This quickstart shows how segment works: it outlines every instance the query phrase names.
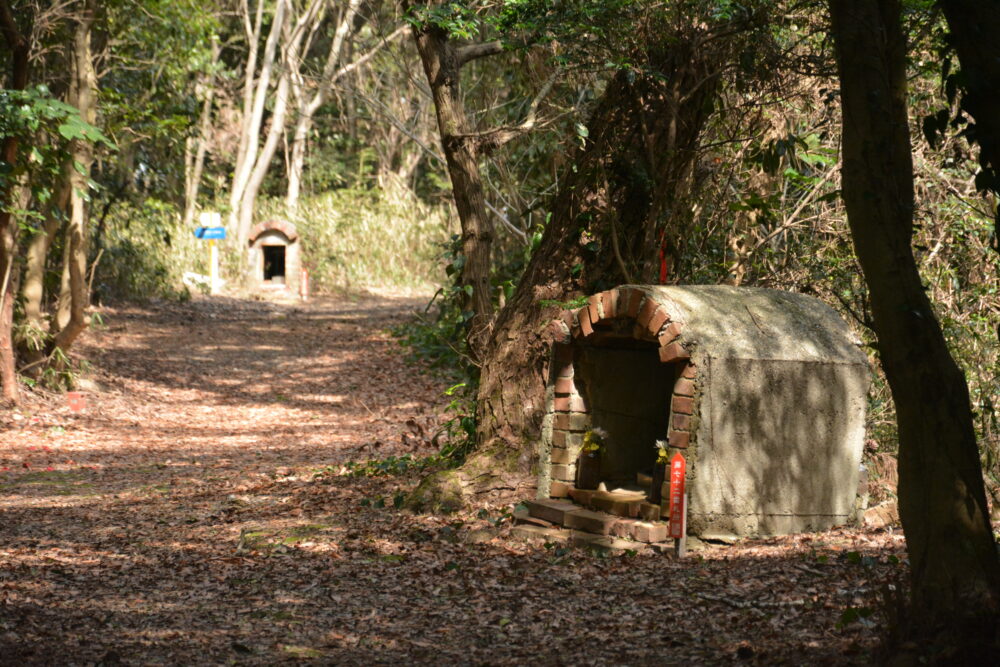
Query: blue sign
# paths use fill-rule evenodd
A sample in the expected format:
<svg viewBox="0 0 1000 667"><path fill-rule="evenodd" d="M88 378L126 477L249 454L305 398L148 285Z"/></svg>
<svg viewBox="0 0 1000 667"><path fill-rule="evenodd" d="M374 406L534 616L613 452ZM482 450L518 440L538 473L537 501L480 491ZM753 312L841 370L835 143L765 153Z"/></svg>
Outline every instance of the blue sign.
<svg viewBox="0 0 1000 667"><path fill-rule="evenodd" d="M194 231L196 238L208 240L215 239L226 239L226 231L224 227L197 227Z"/></svg>

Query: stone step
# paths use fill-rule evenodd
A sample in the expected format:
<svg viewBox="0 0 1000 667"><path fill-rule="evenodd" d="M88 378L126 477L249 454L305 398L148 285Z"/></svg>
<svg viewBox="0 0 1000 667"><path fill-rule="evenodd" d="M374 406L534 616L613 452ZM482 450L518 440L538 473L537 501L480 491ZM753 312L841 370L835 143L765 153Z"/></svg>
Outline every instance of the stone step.
<svg viewBox="0 0 1000 667"><path fill-rule="evenodd" d="M590 501L590 506L597 510L621 517L634 518L639 516L640 506L643 501L637 500L630 501L620 500L608 496L613 494L595 494Z"/></svg>
<svg viewBox="0 0 1000 667"><path fill-rule="evenodd" d="M668 525L661 522L656 523L636 520L622 519L617 522L612 529L611 535L619 537L629 538L638 542L649 543L664 542L668 537Z"/></svg>
<svg viewBox="0 0 1000 667"><path fill-rule="evenodd" d="M566 529L553 527L549 528L533 525L524 524L522 525L515 525L511 530L511 536L532 543L566 543L570 541L572 531Z"/></svg>
<svg viewBox="0 0 1000 667"><path fill-rule="evenodd" d="M636 551L641 551L647 548L646 544L639 543L618 538L593 534L574 530L571 535L570 542L573 546L595 549L605 551L623 551L627 550Z"/></svg>
<svg viewBox="0 0 1000 667"><path fill-rule="evenodd" d="M546 520L531 516L527 509L518 509L513 512L513 516L515 524L523 524L534 525L548 528L549 527L553 527L554 524Z"/></svg>
<svg viewBox="0 0 1000 667"><path fill-rule="evenodd" d="M609 536L614 525L619 521L620 517L615 516L600 512L583 509L577 509L574 511L566 512L564 515L563 526L574 529L603 536Z"/></svg>
<svg viewBox="0 0 1000 667"><path fill-rule="evenodd" d="M525 505L530 516L558 525L565 525L564 517L566 513L581 509L571 501L565 500L539 499L527 501Z"/></svg>

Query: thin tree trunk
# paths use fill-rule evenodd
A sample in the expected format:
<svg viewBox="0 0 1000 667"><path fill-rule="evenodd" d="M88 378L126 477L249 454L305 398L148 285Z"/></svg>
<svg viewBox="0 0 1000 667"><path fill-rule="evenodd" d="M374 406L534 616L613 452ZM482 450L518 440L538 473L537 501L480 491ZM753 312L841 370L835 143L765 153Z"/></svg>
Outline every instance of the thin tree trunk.
<svg viewBox="0 0 1000 667"><path fill-rule="evenodd" d="M288 173L288 185L286 195L286 207L293 212L297 207L300 190L301 176L305 158L306 141L312 126L312 121L316 112L324 103L335 80L341 75L336 72L347 37L362 0L350 0L336 27L316 92L311 98L305 95L303 89L297 96L299 102L292 136L291 155ZM301 70L302 62L288 63L297 72Z"/></svg>
<svg viewBox="0 0 1000 667"><path fill-rule="evenodd" d="M205 89L204 98L199 121L198 136L194 138L196 146L194 150L190 171L187 175L185 191L185 210L183 220L185 227L191 226L197 209L197 203L211 127L211 113L215 90L214 73L205 76L203 83ZM213 39L212 46L212 58L211 63L213 70L221 54L221 48L217 39Z"/></svg>
<svg viewBox="0 0 1000 667"><path fill-rule="evenodd" d="M316 23L323 7L322 0L313 0L296 22L292 28L285 27L282 43L284 69L280 74L267 136L259 154L253 149L254 160L243 188L237 211L237 239L241 252L245 249L252 225L256 199L285 130L285 125L292 79L296 74L288 64L300 62L303 38Z"/></svg>
<svg viewBox="0 0 1000 667"><path fill-rule="evenodd" d="M275 95L275 103L267 136L253 169L247 181L239 207L238 225L240 250L245 249L253 223L253 217L256 199L285 129L284 124L287 110L290 84L288 74L282 74Z"/></svg>
<svg viewBox="0 0 1000 667"><path fill-rule="evenodd" d="M70 175L73 167L67 164L64 168L60 184L56 193L47 209L42 229L31 238L28 244L23 282L21 291L25 324L33 331L32 336L41 336L47 329L43 315L44 287L46 267L50 247L61 226L60 214L67 209L71 192ZM44 359L46 346L33 340L22 343L21 354L32 374L36 375L42 370L40 362Z"/></svg>
<svg viewBox="0 0 1000 667"><path fill-rule="evenodd" d="M843 194L855 248L868 286L881 360L896 406L899 435L899 500L910 563L911 582L908 626L902 628L906 639L915 642L936 662L986 664L997 659L997 620L1000 609L1000 567L987 513L983 480L965 377L950 354L924 287L912 251L914 194L906 99L906 45L900 22L900 0L831 0L830 5L840 78L843 115Z"/></svg>
<svg viewBox="0 0 1000 667"><path fill-rule="evenodd" d="M237 147L237 153L233 168L234 174L240 171L245 160L248 147L251 138L249 129L252 117L251 109L253 105L255 86L255 77L262 25L264 1L259 0L252 24L248 0L242 0L241 6L245 32L248 44L248 50L244 70L244 80L241 110L239 141ZM235 188L235 181L231 186Z"/></svg>
<svg viewBox="0 0 1000 667"><path fill-rule="evenodd" d="M19 401L18 382L16 372L13 339L13 315L19 275L16 263L17 237L17 227L10 209L20 197L21 184L17 184L0 191L0 201L8 205L0 210L0 402L16 405ZM6 0L0 0L0 31L11 54L9 88L15 90L25 90L29 79L29 42L21 33L9 4ZM19 150L19 138L12 135L4 138L0 147L0 156L4 162L10 165L16 164Z"/></svg>
<svg viewBox="0 0 1000 667"><path fill-rule="evenodd" d="M271 75L274 67L279 39L281 35L287 10L287 0L277 0L274 16L262 58L261 71L252 90L252 105L242 108L245 119L241 139L241 147L245 144L242 156L235 168L230 196L230 228L235 230L238 247L242 250L246 243L251 226L243 227L243 221L247 216L243 213L242 206L246 189L258 159L258 146L265 105L270 86ZM245 90L244 104L249 96ZM259 32L253 36L259 38ZM252 219L252 210L248 217Z"/></svg>
<svg viewBox="0 0 1000 667"><path fill-rule="evenodd" d="M52 342L52 348L57 349L66 357L74 342L89 324L87 309L89 305L89 292L86 280L87 250L87 224L89 216L89 206L84 196L89 188L88 181L93 158L93 145L88 141L76 139L71 144L72 159L77 166L70 171L70 214L66 229L67 252L65 256L64 270L68 276L66 290L59 299L68 306L68 319L61 322ZM76 91L76 105L83 120L92 124L96 122L97 77L93 64L93 56L91 48L91 36L98 0L87 0L75 28L72 54Z"/></svg>

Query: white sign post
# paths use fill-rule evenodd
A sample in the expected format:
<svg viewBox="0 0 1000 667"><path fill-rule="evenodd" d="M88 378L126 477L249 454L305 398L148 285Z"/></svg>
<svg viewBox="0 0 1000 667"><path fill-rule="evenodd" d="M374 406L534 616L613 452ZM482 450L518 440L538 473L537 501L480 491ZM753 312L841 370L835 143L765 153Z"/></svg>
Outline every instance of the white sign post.
<svg viewBox="0 0 1000 667"><path fill-rule="evenodd" d="M219 277L219 253L215 238L207 235L210 254L210 266L209 270L210 282L210 295L218 295L221 291L221 285ZM202 228L208 228L221 229L221 213L212 211L205 211L200 213L199 219Z"/></svg>

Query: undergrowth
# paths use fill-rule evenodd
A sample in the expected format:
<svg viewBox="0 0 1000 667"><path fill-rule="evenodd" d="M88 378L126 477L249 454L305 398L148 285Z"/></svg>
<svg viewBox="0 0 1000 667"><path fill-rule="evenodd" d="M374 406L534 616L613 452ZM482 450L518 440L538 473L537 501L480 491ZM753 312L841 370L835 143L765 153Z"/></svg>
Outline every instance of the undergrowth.
<svg viewBox="0 0 1000 667"><path fill-rule="evenodd" d="M304 198L294 215L285 215L283 199L262 200L258 205L257 219L283 218L294 223L301 237L303 264L309 270L312 286L319 292L373 287L427 293L441 280L437 249L448 238L451 221L445 208L427 205L410 192L357 188L343 188Z"/></svg>

